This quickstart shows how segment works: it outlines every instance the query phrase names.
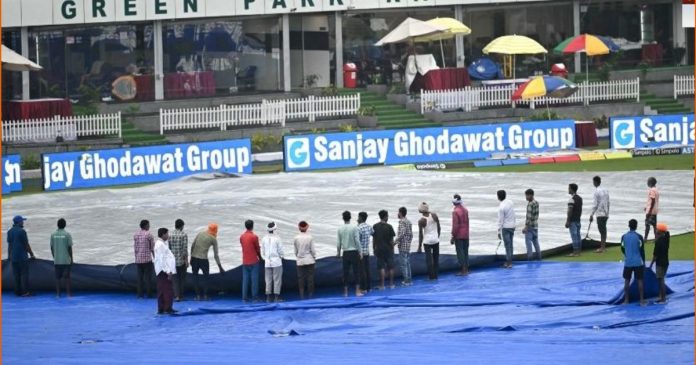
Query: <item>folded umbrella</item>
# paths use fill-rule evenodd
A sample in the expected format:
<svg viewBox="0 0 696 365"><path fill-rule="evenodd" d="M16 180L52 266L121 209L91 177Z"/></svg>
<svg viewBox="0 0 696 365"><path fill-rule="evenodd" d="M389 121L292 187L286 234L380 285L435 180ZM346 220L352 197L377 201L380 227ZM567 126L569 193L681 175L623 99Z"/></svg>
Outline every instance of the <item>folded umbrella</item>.
<svg viewBox="0 0 696 365"><path fill-rule="evenodd" d="M554 76L538 76L526 82L518 87L513 94L511 100L526 100L544 96L558 98L564 98L569 96L578 91L577 85L563 78ZM550 119L549 105L547 101L547 111Z"/></svg>

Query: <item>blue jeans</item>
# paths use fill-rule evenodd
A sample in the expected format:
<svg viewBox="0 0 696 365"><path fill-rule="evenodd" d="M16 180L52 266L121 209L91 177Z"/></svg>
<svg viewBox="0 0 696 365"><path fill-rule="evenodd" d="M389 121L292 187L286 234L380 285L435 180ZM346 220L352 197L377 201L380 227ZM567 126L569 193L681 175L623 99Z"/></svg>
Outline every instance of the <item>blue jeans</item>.
<svg viewBox="0 0 696 365"><path fill-rule="evenodd" d="M529 261L533 260L535 256L534 254L536 251L536 258L541 260L540 246L538 240L538 229L527 229L525 236L525 241L527 252L527 260Z"/></svg>
<svg viewBox="0 0 696 365"><path fill-rule="evenodd" d="M412 281L412 277L410 259L410 253L409 253L403 252L405 253L399 253L400 261L400 266L403 279L404 282L409 283Z"/></svg>
<svg viewBox="0 0 696 365"><path fill-rule="evenodd" d="M259 290L259 284L258 280L259 270L259 264L246 265L243 265L243 270L242 297L243 301L248 299L247 295L249 286L249 283L251 283L251 299L257 299Z"/></svg>
<svg viewBox="0 0 696 365"><path fill-rule="evenodd" d="M579 222L570 222L569 229L572 242L573 252L577 252L581 251L582 247L581 232L580 234L581 228L581 223Z"/></svg>
<svg viewBox="0 0 696 365"><path fill-rule="evenodd" d="M506 255L506 261L511 264L513 257L513 242L514 228L503 228L501 234L502 232L502 239L504 244Z"/></svg>

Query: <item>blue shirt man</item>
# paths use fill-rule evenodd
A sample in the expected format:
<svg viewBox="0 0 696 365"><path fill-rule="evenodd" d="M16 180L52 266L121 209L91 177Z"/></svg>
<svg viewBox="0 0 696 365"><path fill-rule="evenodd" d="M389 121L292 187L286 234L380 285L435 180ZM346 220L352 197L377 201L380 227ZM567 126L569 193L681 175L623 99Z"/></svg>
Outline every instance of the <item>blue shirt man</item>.
<svg viewBox="0 0 696 365"><path fill-rule="evenodd" d="M621 247L625 257L624 262L624 267L634 267L643 266L645 261L644 238L633 229L623 235L621 241L622 246Z"/></svg>
<svg viewBox="0 0 696 365"><path fill-rule="evenodd" d="M15 294L19 296L29 296L28 283L28 271L29 267L28 262L29 257L34 258L34 254L29 244L27 234L23 226L25 218L21 216L15 216L13 219L13 227L7 232L8 256L12 266Z"/></svg>
<svg viewBox="0 0 696 365"><path fill-rule="evenodd" d="M628 304L630 300L629 290L631 277L633 275L637 281L641 306L645 305L644 296L643 277L645 257L644 244L644 238L636 232L638 221L632 218L629 222L629 231L622 236L621 243L621 249L624 255L624 268L623 272L624 284L624 304Z"/></svg>

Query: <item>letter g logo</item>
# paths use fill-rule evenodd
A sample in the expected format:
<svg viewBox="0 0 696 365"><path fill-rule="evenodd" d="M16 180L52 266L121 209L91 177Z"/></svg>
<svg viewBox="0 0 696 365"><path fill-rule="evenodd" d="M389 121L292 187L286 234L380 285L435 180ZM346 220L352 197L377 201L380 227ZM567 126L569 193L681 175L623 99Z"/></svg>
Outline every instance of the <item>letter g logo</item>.
<svg viewBox="0 0 696 365"><path fill-rule="evenodd" d="M631 119L621 119L613 121L612 138L612 147L615 149L628 149L635 148L635 122Z"/></svg>
<svg viewBox="0 0 696 365"><path fill-rule="evenodd" d="M291 169L298 168L306 168L310 166L310 158L309 154L310 150L309 145L309 140L306 138L288 138L286 141L286 152L285 157L287 160L287 167Z"/></svg>

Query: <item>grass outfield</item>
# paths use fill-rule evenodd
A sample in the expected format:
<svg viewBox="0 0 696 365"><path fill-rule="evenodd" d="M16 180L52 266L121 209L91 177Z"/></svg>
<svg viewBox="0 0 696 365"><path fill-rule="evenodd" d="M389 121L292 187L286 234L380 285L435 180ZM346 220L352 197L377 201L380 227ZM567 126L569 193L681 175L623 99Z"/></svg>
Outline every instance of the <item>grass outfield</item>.
<svg viewBox="0 0 696 365"><path fill-rule="evenodd" d="M692 170L694 167L694 155L668 155L666 156L651 156L626 159L570 162L566 163L517 165L488 167L468 167L452 169L446 171L465 172L552 172L617 171L652 170Z"/></svg>
<svg viewBox="0 0 696 365"><path fill-rule="evenodd" d="M564 163L516 165L489 167L474 167L472 162L456 162L448 163L449 166L464 166L451 168L441 171L458 172L475 172L479 173L492 172L551 172L622 171L655 170L694 170L694 155L667 155L665 156L652 156L626 159L591 161L583 161ZM283 168L282 164L271 164L260 167L254 167L254 173L274 173L281 172ZM356 168L342 168L338 169L331 169L317 170L314 172L322 172L327 173L352 170ZM369 168L369 166L356 167L359 168Z"/></svg>
<svg viewBox="0 0 696 365"><path fill-rule="evenodd" d="M607 251L603 253L593 253L594 249L583 250L582 255L578 257L565 257L564 255L554 256L545 260L571 262L606 262L610 261L617 262L623 259L623 255L619 246L607 248ZM672 236L670 241L669 256L669 260L694 260L694 232ZM649 240L645 247L647 265L652 260L653 244L653 240Z"/></svg>

